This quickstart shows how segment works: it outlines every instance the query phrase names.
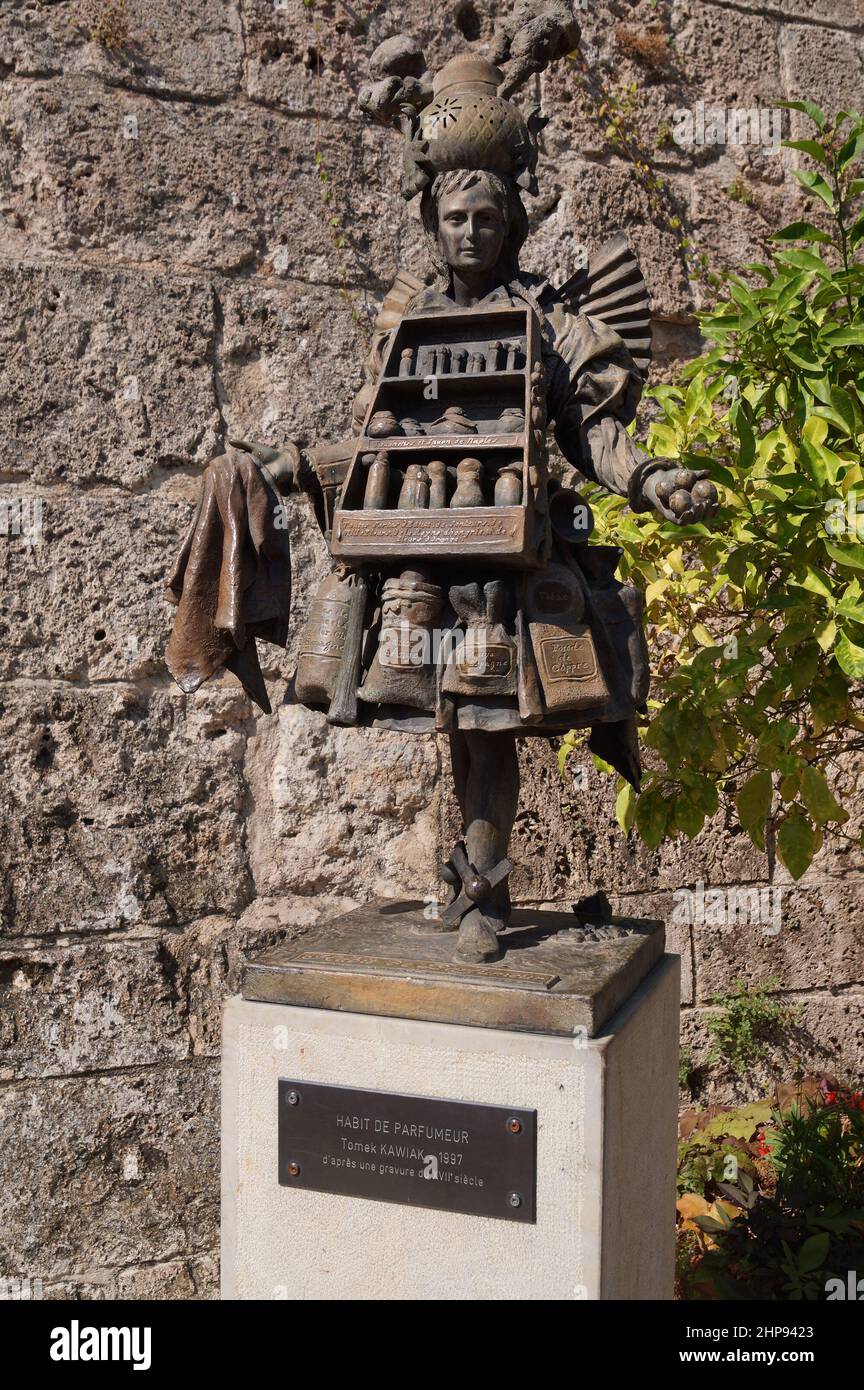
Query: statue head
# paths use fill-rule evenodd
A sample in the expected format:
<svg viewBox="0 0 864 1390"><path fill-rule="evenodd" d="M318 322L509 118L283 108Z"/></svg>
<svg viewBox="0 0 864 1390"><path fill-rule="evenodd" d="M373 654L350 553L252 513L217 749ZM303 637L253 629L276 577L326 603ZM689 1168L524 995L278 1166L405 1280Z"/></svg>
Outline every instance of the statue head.
<svg viewBox="0 0 864 1390"><path fill-rule="evenodd" d="M421 215L431 258L436 268L447 275L451 270L484 274L498 268L502 282L507 283L518 274L518 256L528 232L527 215L513 178L486 170L454 169L438 175L421 197Z"/></svg>

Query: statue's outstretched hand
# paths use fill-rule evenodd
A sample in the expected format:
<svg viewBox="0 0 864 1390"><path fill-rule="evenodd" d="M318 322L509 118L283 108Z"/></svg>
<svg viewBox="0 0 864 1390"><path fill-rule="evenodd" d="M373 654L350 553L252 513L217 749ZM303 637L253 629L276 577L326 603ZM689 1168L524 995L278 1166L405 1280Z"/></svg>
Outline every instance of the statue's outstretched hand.
<svg viewBox="0 0 864 1390"><path fill-rule="evenodd" d="M719 502L717 490L708 479L707 470L697 471L676 466L652 473L643 484L643 495L666 519L682 525L710 519L717 513Z"/></svg>
<svg viewBox="0 0 864 1390"><path fill-rule="evenodd" d="M248 454L260 465L264 466L268 474L280 492L284 494L289 492L297 485L301 461L300 451L292 441L287 441L279 448L243 440L229 439L229 445Z"/></svg>

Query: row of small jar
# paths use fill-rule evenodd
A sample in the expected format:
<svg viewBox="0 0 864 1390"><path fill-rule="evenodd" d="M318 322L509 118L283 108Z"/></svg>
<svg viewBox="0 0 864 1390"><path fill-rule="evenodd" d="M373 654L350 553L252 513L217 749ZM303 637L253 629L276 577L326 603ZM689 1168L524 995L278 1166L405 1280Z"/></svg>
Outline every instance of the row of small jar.
<svg viewBox="0 0 864 1390"><path fill-rule="evenodd" d="M424 346L415 349L406 346L400 354L398 373L399 377L457 374L476 374L504 370L517 370L523 366L525 358L524 344L521 340L501 342L497 340L486 344L477 344L473 350L443 344Z"/></svg>
<svg viewBox="0 0 864 1390"><path fill-rule="evenodd" d="M397 509L429 509L478 507L488 505L489 484L482 461L478 458L466 457L457 464L455 486L448 500L451 481L447 464L442 460L433 460L424 464L412 463L406 467L398 496ZM368 471L364 495L363 509L387 510L391 488L391 466L387 451L363 455L362 462ZM495 481L492 500L495 506L514 506L522 503L522 463L514 460L501 468Z"/></svg>

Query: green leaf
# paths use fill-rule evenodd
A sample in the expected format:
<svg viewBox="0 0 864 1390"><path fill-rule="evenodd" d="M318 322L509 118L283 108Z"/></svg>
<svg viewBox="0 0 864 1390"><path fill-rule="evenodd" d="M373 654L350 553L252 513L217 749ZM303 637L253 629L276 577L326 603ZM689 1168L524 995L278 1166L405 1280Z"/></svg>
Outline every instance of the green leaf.
<svg viewBox="0 0 864 1390"><path fill-rule="evenodd" d="M822 543L829 556L842 566L864 571L864 545L849 543L845 545L837 545L826 539Z"/></svg>
<svg viewBox="0 0 864 1390"><path fill-rule="evenodd" d="M736 805L742 827L746 830L757 847L764 849L764 830L771 808L773 793L772 776L768 770L760 770L753 774L742 787L736 798Z"/></svg>
<svg viewBox="0 0 864 1390"><path fill-rule="evenodd" d="M845 632L841 632L834 649L834 656L841 669L846 675L855 680L864 678L864 647L857 645L851 641Z"/></svg>
<svg viewBox="0 0 864 1390"><path fill-rule="evenodd" d="M730 1223L727 1217L726 1221L706 1215L699 1215L693 1218L694 1224L707 1234L716 1234L728 1230Z"/></svg>
<svg viewBox="0 0 864 1390"><path fill-rule="evenodd" d="M619 790L616 798L615 811L617 821L622 830L626 833L630 830L634 822L636 810L637 796L633 786L628 782L624 781Z"/></svg>
<svg viewBox="0 0 864 1390"><path fill-rule="evenodd" d="M836 622L832 619L830 619L818 628L815 634L817 642L822 651L826 653L830 651L834 644L837 634L837 627Z"/></svg>
<svg viewBox="0 0 864 1390"><path fill-rule="evenodd" d="M777 837L777 851L780 859L795 880L799 879L809 867L818 847L818 841L814 828L803 813L793 812L780 826Z"/></svg>
<svg viewBox="0 0 864 1390"><path fill-rule="evenodd" d="M823 164L828 164L829 162L827 154L824 148L819 142L807 139L801 140L787 140L782 142L783 147L798 150L806 153L819 162Z"/></svg>
<svg viewBox="0 0 864 1390"><path fill-rule="evenodd" d="M756 446L756 437L741 401L739 399L732 411L732 421L740 442L740 450L738 462L741 468L750 468L755 458Z"/></svg>
<svg viewBox="0 0 864 1390"><path fill-rule="evenodd" d="M864 151L864 130L858 129L838 151L837 160L840 167L844 168Z"/></svg>
<svg viewBox="0 0 864 1390"><path fill-rule="evenodd" d="M801 793L804 804L815 824L824 825L831 821L843 822L848 818L847 814L835 799L829 788L824 775L819 769L811 765L806 765L802 771L801 784Z"/></svg>
<svg viewBox="0 0 864 1390"><path fill-rule="evenodd" d="M819 197L832 211L835 205L833 191L822 176L812 171L795 169L792 176L808 191Z"/></svg>
<svg viewBox="0 0 864 1390"><path fill-rule="evenodd" d="M841 346L864 345L864 324L859 325L849 325L827 330L820 335L820 341L831 346Z"/></svg>
<svg viewBox="0 0 864 1390"><path fill-rule="evenodd" d="M812 271L826 277L830 277L831 271L822 258L816 254L799 248L783 252L781 258L782 262L800 270ZM801 278L797 277L793 283L802 284ZM783 296L778 298L778 309L780 306Z"/></svg>
<svg viewBox="0 0 864 1390"><path fill-rule="evenodd" d="M819 106L807 100L790 100L777 103L783 108L802 112L810 117L820 130L824 130L827 123L826 116Z"/></svg>
<svg viewBox="0 0 864 1390"><path fill-rule="evenodd" d="M803 1244L798 1252L796 1264L800 1274L808 1273L821 1268L827 1260L830 1248L830 1234L826 1232L820 1232L809 1237Z"/></svg>
<svg viewBox="0 0 864 1390"><path fill-rule="evenodd" d="M829 234L808 221L798 221L790 224L773 234L772 240L785 241L805 240L813 242L830 244L831 238Z"/></svg>
<svg viewBox="0 0 864 1390"><path fill-rule="evenodd" d="M674 807L674 821L676 828L692 839L701 831L705 821L705 813L699 806L688 788L676 797Z"/></svg>
<svg viewBox="0 0 864 1390"><path fill-rule="evenodd" d="M804 644L795 655L792 665L792 675L791 682L793 694L798 697L807 690L815 677L819 665L820 655L819 647L815 641Z"/></svg>
<svg viewBox="0 0 864 1390"><path fill-rule="evenodd" d="M803 588L824 598L830 599L833 598L832 591L822 576L812 568L808 567L805 578L800 582Z"/></svg>
<svg viewBox="0 0 864 1390"><path fill-rule="evenodd" d="M638 797L635 820L636 826L643 841L650 850L656 848L665 835L670 807L658 788L652 788Z"/></svg>

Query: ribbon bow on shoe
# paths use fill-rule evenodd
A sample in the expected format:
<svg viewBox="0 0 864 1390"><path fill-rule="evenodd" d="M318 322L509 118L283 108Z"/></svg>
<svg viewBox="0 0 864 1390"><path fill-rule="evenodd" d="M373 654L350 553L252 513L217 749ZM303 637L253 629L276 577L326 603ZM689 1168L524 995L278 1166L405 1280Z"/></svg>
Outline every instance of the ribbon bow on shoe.
<svg viewBox="0 0 864 1390"><path fill-rule="evenodd" d="M501 955L501 949L494 927L483 910L493 890L508 877L514 865L506 857L485 873L478 871L469 861L464 843L459 841L442 869L442 877L450 888L452 897L438 915L444 930L454 930L459 926L459 939L454 959L459 962L477 964L498 959Z"/></svg>

